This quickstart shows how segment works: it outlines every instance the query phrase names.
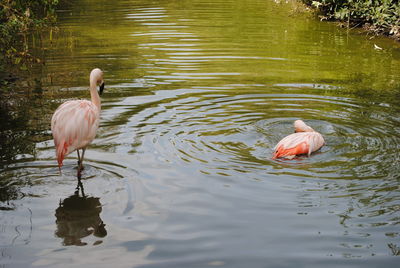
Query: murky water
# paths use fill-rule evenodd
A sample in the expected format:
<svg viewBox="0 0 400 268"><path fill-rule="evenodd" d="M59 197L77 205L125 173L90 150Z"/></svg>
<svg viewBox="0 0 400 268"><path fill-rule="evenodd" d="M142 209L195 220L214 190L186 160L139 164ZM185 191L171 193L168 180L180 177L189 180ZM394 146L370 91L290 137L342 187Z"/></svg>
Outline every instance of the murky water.
<svg viewBox="0 0 400 268"><path fill-rule="evenodd" d="M26 85L28 95L18 92L1 106L0 225L0 267L111 267L338 267L394 267L398 265L400 210L399 174L400 170L400 46L389 40L370 38L294 12L291 4L278 4L273 1L93 1L74 1L59 11L59 30L35 52L46 58L46 65L36 67ZM50 128L50 116L61 102L75 98L88 98L88 74L94 66L105 70L106 91L102 98L101 124L97 137L87 151L83 182L85 196L74 194L76 185L76 157L73 153L65 160L61 176L58 171ZM301 118L324 136L327 144L311 157L300 157L293 160L271 160L272 148L281 138L293 132L292 121ZM376 43L384 50L373 49Z"/></svg>

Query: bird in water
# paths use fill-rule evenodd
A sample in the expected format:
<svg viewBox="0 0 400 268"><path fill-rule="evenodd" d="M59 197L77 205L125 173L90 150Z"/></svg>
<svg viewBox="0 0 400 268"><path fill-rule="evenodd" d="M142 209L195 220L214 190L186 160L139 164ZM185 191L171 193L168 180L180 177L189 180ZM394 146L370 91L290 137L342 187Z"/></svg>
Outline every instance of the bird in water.
<svg viewBox="0 0 400 268"><path fill-rule="evenodd" d="M293 159L296 155L307 154L309 157L311 153L316 151L320 149L325 143L324 139L321 134L317 132L313 129L307 125L301 120L294 121L295 133L289 135L284 138L276 145L274 149L274 153L272 159L281 158Z"/></svg>
<svg viewBox="0 0 400 268"><path fill-rule="evenodd" d="M56 149L56 153L58 164L60 171L65 157L76 149L78 157L78 169L77 173L78 179L80 179L83 166L84 153L87 147L95 137L99 126L101 106L100 96L104 89L103 73L100 69L96 68L90 72L90 90L91 100L70 100L60 105L54 113L51 120L51 129L53 136ZM96 88L99 84L99 93Z"/></svg>

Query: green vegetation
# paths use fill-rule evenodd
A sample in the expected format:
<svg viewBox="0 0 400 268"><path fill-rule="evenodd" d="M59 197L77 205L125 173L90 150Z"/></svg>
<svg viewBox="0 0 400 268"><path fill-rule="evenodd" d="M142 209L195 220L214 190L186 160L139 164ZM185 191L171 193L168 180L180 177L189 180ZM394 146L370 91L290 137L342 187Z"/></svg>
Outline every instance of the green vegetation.
<svg viewBox="0 0 400 268"><path fill-rule="evenodd" d="M58 0L0 0L0 69L4 69L4 65L8 63L21 64L23 68L27 62L40 61L30 55L27 38L28 32L37 31L54 24L55 20L55 8L58 3Z"/></svg>
<svg viewBox="0 0 400 268"><path fill-rule="evenodd" d="M400 5L399 1L393 0L301 0L306 4L315 7L319 12L322 19L334 19L347 22L350 25L362 26L373 32L381 34L386 34L394 37L400 40Z"/></svg>

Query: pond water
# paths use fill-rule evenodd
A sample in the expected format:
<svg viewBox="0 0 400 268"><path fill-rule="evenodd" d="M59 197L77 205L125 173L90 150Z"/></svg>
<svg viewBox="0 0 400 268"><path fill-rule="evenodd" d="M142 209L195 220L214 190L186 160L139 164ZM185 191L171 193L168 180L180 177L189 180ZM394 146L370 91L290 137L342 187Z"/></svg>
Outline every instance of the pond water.
<svg viewBox="0 0 400 268"><path fill-rule="evenodd" d="M32 40L36 53L47 62L30 70L30 75L1 106L0 219L0 267L339 267L397 267L400 242L400 100L400 46L385 38L375 38L341 28L332 23L319 21L313 16L296 12L294 4L268 0L240 1L186 0L182 1L87 0L65 2L58 12L59 31L52 34L52 39ZM89 98L88 75L95 66L104 70L106 86L102 99L101 124L96 138L87 150L83 174L84 195L76 193L76 153L71 154L64 162L61 176L58 170L50 128L51 115L61 102L76 98ZM299 157L292 160L271 160L273 147L283 137L293 132L292 122L301 118L325 137L326 145L310 157Z"/></svg>

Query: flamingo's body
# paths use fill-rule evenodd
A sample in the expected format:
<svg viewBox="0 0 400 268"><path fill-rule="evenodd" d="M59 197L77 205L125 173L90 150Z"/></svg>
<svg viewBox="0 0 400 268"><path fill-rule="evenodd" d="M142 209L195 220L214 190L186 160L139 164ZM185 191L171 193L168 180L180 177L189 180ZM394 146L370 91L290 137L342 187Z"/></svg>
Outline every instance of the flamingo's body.
<svg viewBox="0 0 400 268"><path fill-rule="evenodd" d="M283 157L291 159L298 155L307 154L309 157L311 153L316 151L320 149L325 143L325 142L321 134L315 131L310 127L305 124L302 120L296 120L294 124L296 132L283 138L274 148L274 153L272 159L281 158Z"/></svg>
<svg viewBox="0 0 400 268"><path fill-rule="evenodd" d="M85 150L95 137L99 125L101 105L100 98L96 88L97 84L101 84L100 89L100 95L104 89L103 72L98 68L92 70L90 77L90 85L91 101L87 100L74 100L68 101L59 106L53 115L51 121L51 128L55 145L58 164L60 169L63 164L64 158L70 153L77 150L78 156L78 177L80 177L80 172L82 168L82 164ZM82 149L82 157L79 153L79 149Z"/></svg>

